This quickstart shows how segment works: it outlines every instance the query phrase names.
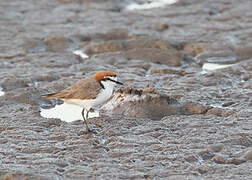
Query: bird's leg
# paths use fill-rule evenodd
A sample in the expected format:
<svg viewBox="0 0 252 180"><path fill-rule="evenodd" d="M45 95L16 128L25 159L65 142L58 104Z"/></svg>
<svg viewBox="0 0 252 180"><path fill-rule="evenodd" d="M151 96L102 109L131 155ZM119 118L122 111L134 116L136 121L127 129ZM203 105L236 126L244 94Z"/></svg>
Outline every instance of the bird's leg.
<svg viewBox="0 0 252 180"><path fill-rule="evenodd" d="M88 125L88 116L89 110L88 110L85 108L83 108L82 112L82 116L85 124L86 126L86 130L89 132L91 132Z"/></svg>

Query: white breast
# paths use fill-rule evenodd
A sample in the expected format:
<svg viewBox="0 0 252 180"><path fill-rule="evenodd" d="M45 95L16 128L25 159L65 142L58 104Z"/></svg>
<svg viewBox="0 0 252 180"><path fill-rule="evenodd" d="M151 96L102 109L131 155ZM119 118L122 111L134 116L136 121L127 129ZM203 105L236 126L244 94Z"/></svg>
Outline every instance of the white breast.
<svg viewBox="0 0 252 180"><path fill-rule="evenodd" d="M105 103L107 101L108 101L111 96L112 96L113 92L114 85L112 83L108 82L104 82L103 84L105 89L102 89L95 100L93 106L95 106L93 107L98 106Z"/></svg>

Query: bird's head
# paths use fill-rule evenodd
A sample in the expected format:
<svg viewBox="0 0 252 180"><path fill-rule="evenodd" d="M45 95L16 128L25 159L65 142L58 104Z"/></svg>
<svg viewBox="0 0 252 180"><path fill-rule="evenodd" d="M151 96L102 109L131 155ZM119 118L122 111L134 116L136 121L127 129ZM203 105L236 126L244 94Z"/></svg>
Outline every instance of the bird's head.
<svg viewBox="0 0 252 180"><path fill-rule="evenodd" d="M104 86L104 85L115 86L117 84L122 85L124 84L118 81L117 80L117 76L115 72L111 71L103 71L101 72L97 72L94 76L95 80L100 83Z"/></svg>

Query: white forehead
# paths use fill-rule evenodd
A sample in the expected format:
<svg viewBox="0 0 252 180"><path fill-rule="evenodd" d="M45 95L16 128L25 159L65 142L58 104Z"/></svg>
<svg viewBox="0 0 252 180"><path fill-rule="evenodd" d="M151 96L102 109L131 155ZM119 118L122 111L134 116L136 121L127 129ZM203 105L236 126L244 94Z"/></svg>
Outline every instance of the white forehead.
<svg viewBox="0 0 252 180"><path fill-rule="evenodd" d="M113 80L117 80L117 77L115 76L107 76L104 78L109 78Z"/></svg>

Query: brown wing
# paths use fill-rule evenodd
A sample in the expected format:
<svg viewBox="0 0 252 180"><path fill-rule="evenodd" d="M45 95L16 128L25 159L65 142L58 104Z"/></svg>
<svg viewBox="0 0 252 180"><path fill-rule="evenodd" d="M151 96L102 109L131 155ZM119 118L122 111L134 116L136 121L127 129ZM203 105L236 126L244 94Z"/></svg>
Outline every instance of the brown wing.
<svg viewBox="0 0 252 180"><path fill-rule="evenodd" d="M75 84L57 93L54 93L42 96L42 97L49 98L70 99L92 99L96 98L97 94L100 92L101 88L100 84L96 81L95 81L93 77L89 77L85 79L79 81Z"/></svg>

